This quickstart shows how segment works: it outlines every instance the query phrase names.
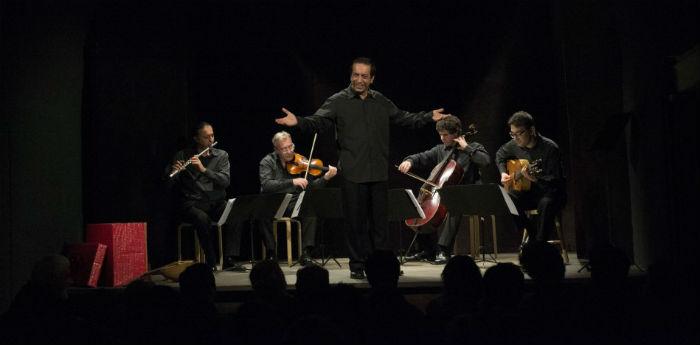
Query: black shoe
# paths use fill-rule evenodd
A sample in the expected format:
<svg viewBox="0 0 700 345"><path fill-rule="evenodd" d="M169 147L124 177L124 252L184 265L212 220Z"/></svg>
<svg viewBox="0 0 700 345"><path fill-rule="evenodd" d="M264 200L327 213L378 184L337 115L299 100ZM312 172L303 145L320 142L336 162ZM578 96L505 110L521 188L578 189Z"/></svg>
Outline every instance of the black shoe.
<svg viewBox="0 0 700 345"><path fill-rule="evenodd" d="M298 261L301 266L306 266L313 265L314 263L311 258L311 250L307 249L304 249L303 252L299 258Z"/></svg>
<svg viewBox="0 0 700 345"><path fill-rule="evenodd" d="M350 277L351 279L362 280L366 278L363 270L359 269L361 270L351 270Z"/></svg>
<svg viewBox="0 0 700 345"><path fill-rule="evenodd" d="M428 259L428 253L425 251L421 251L412 255L406 256L405 259L407 261L427 261Z"/></svg>
<svg viewBox="0 0 700 345"><path fill-rule="evenodd" d="M223 270L237 272L246 272L247 270L246 268L239 263L235 262L233 257L225 257Z"/></svg>
<svg viewBox="0 0 700 345"><path fill-rule="evenodd" d="M431 263L437 265L441 265L446 264L450 257L450 255L444 251L439 251L435 258L435 260Z"/></svg>

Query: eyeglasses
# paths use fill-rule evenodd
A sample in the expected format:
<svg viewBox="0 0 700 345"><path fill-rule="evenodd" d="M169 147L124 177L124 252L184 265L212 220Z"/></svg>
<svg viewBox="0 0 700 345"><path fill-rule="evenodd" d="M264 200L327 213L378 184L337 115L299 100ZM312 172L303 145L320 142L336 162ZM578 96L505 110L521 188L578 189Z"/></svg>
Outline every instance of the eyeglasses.
<svg viewBox="0 0 700 345"><path fill-rule="evenodd" d="M512 138L514 138L522 136L526 131L527 130L522 130L516 133L512 132L509 132L509 136Z"/></svg>
<svg viewBox="0 0 700 345"><path fill-rule="evenodd" d="M289 145L284 147L278 148L279 151L284 153L287 152L293 152L295 147L295 145L293 144Z"/></svg>

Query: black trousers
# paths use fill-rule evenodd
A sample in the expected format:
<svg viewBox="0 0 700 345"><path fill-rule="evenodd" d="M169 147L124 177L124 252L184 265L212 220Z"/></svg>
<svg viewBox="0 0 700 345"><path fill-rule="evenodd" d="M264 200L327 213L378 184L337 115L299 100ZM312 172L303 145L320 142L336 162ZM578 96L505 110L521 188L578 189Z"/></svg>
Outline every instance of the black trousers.
<svg viewBox="0 0 700 345"><path fill-rule="evenodd" d="M350 269L354 271L364 269L365 259L375 250L390 250L388 242L388 183L384 181L363 183L356 183L343 178L341 187L342 197L342 204L345 216L346 226L345 237L348 250Z"/></svg>
<svg viewBox="0 0 700 345"><path fill-rule="evenodd" d="M509 194L515 205L519 214L515 219L516 226L520 229L527 229L530 240L541 242L549 240L554 229L554 220L557 215L565 205L566 197L564 192L556 189L545 190L534 185L530 191L511 191ZM537 209L538 215L534 222L528 218L523 211Z"/></svg>
<svg viewBox="0 0 700 345"><path fill-rule="evenodd" d="M189 200L183 202L181 212L182 220L193 225L195 229L206 258L207 265L215 265L218 257L214 245L217 240L216 228L211 223L219 220L226 206L226 200L208 201L195 201ZM224 245L224 252L231 251L240 252L240 231L235 227L225 224L222 228L222 232L225 240Z"/></svg>

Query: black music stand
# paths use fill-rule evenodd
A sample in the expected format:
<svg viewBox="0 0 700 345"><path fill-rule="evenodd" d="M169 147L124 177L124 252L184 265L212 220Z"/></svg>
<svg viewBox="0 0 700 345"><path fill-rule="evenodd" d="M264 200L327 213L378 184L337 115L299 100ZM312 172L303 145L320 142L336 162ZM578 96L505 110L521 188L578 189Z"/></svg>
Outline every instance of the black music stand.
<svg viewBox="0 0 700 345"><path fill-rule="evenodd" d="M517 216L518 212L512 200L506 191L500 185L494 184L483 184L479 185L474 184L470 185L464 185L446 186L440 190L441 202L451 214L469 215L475 215L479 216L479 232L484 228L482 215L490 215L494 216L503 215L512 215ZM483 257L479 259L474 254L476 262L491 262L498 263L490 253L492 260L487 260L484 251L484 236L480 236L480 251Z"/></svg>
<svg viewBox="0 0 700 345"><path fill-rule="evenodd" d="M250 233L251 255L250 263L255 264L253 236L254 227L254 221L259 220L266 220L274 218L280 211L283 205L282 213L284 212L291 197L291 194L279 193L274 194L264 194L246 195L237 197L230 215L228 219L234 219L238 221L244 221L246 220L250 222ZM235 209L238 203L239 209Z"/></svg>
<svg viewBox="0 0 700 345"><path fill-rule="evenodd" d="M343 219L344 215L341 200L341 192L339 188L321 188L301 192L298 197L292 213L291 218L315 217L319 219ZM321 266L323 266L332 259L339 267L342 267L334 255L330 251L326 257L325 244L323 236L326 230L320 229L319 238L319 246L321 258Z"/></svg>
<svg viewBox="0 0 700 345"><path fill-rule="evenodd" d="M410 189L390 189L388 196L388 203L390 206L388 212L388 218L390 222L403 222L407 219L412 218L424 218L425 216L421 208ZM409 246L405 251L401 249L399 262L402 264L406 262L405 257L412 247L420 231L413 231L415 232L412 240ZM402 242L401 229L399 229L399 247L402 248Z"/></svg>
<svg viewBox="0 0 700 345"><path fill-rule="evenodd" d="M250 263L253 264L255 263L253 252L253 237L252 214L255 207L255 204L259 195L243 195L235 198L235 202L233 204L228 218L225 224L233 224L233 226L238 226L246 221L250 222L251 250L251 256Z"/></svg>

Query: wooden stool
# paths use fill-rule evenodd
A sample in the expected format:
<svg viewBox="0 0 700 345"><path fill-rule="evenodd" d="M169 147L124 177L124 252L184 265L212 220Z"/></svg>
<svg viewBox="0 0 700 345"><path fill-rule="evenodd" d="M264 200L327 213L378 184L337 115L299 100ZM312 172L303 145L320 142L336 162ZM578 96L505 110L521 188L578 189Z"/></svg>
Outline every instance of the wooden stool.
<svg viewBox="0 0 700 345"><path fill-rule="evenodd" d="M285 224L286 232L287 261L289 267L293 267L292 250L292 223L296 224L298 235L298 252L300 256L302 253L302 233L301 224L298 220L287 217L277 219L273 220L272 231L275 244L275 254L277 254L277 225L281 223ZM266 248L263 242L263 260L266 256Z"/></svg>
<svg viewBox="0 0 700 345"><path fill-rule="evenodd" d="M470 248L470 252L475 260L477 260L478 256L482 254L483 248L481 248L480 229L480 216L476 215L469 215L469 226ZM498 255L497 246L497 234L495 222L495 215L491 215L492 229L492 236L493 256L496 260Z"/></svg>
<svg viewBox="0 0 700 345"><path fill-rule="evenodd" d="M551 240L546 241L551 244L557 245L559 248L565 264L569 264L570 260L568 254L565 238L563 234L560 218L560 214L554 217L555 228L557 239ZM523 229L523 236L521 242L521 249L522 251L522 246L526 243L529 237L527 229ZM539 215L536 209L524 211L528 217Z"/></svg>
<svg viewBox="0 0 700 345"><path fill-rule="evenodd" d="M236 198L232 198L227 200L226 204L221 216L216 222L212 222L211 225L217 227L218 237L218 255L219 253L217 270L223 270L223 243L222 228L227 220L233 204ZM206 262L205 257L195 229L194 234L194 250L195 256L194 260L197 262ZM178 255L178 262L182 262L182 253L181 249L182 227L192 227L192 224L186 223L181 223L177 229Z"/></svg>
<svg viewBox="0 0 700 345"><path fill-rule="evenodd" d="M205 262L206 258L202 248L195 230L193 228L194 236L194 260L197 262ZM217 227L218 237L218 246L219 252L218 265L217 270L223 269L223 254L222 231L222 225L213 222L212 225ZM178 257L178 262L182 262L182 228L187 227L192 227L192 224L186 223L181 223L177 229Z"/></svg>

